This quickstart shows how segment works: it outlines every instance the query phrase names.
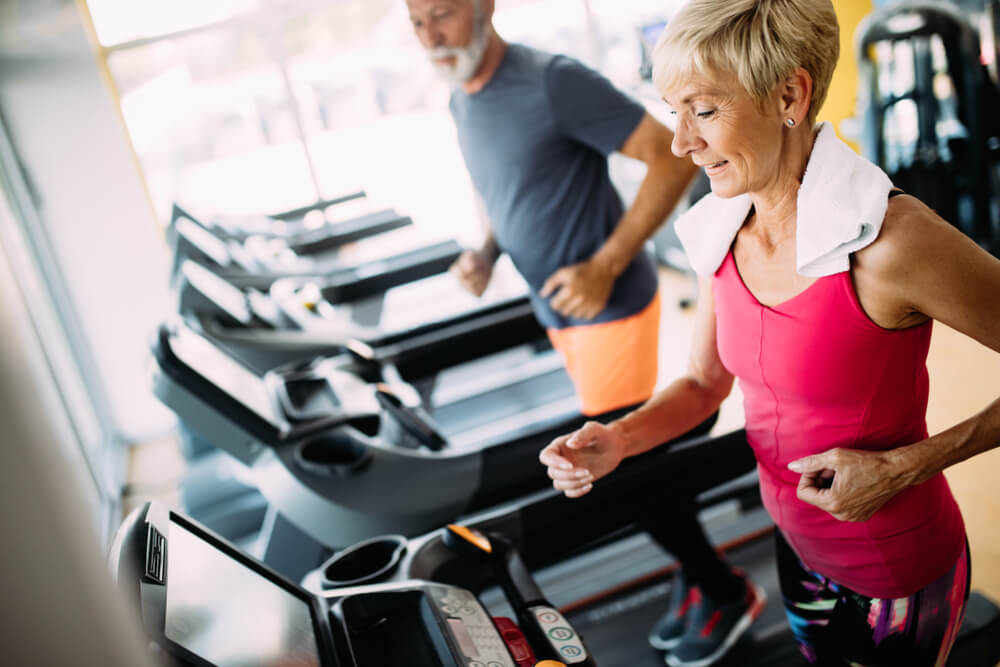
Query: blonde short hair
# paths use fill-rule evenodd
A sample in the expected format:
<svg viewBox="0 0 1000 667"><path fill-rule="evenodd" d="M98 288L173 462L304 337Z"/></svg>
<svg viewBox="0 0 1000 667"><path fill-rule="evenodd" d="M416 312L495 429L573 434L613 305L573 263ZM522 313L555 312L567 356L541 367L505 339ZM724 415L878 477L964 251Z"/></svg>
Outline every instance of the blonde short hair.
<svg viewBox="0 0 1000 667"><path fill-rule="evenodd" d="M814 84L808 119L813 122L826 97L840 50L838 22L831 0L690 0L668 24L657 43L653 55L653 81L661 92L678 87L693 74L732 74L761 108L776 84L801 66L811 75Z"/></svg>

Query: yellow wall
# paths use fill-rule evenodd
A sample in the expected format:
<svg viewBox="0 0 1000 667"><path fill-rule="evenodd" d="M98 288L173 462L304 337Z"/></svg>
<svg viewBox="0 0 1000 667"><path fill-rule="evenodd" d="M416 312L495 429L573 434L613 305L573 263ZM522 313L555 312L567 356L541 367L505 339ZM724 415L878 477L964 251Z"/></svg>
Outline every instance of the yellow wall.
<svg viewBox="0 0 1000 667"><path fill-rule="evenodd" d="M872 0L833 0L833 4L839 20L841 43L840 59L834 73L827 99L818 116L818 120L831 122L841 138L840 127L841 121L855 115L858 80L858 70L853 48L854 34L861 20L873 10ZM856 143L847 141L857 152L858 148Z"/></svg>

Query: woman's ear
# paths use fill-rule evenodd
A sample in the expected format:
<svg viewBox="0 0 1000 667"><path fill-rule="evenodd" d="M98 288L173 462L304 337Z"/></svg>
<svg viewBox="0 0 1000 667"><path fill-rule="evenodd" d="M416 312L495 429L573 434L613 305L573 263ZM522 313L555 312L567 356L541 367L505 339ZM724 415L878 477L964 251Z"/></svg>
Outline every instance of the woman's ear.
<svg viewBox="0 0 1000 667"><path fill-rule="evenodd" d="M786 120L790 119L794 121L793 125L802 123L807 117L811 103L813 84L812 77L803 67L798 67L779 84L780 95L779 101L781 117Z"/></svg>

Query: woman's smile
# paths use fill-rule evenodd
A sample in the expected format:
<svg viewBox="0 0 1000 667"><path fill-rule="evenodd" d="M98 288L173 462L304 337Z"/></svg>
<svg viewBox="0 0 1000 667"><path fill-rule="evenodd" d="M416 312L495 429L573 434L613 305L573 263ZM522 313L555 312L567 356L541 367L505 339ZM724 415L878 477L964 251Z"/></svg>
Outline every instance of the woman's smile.
<svg viewBox="0 0 1000 667"><path fill-rule="evenodd" d="M728 160L723 160L715 163L707 164L704 167L706 174L711 177L717 175L726 169L725 168L728 164Z"/></svg>

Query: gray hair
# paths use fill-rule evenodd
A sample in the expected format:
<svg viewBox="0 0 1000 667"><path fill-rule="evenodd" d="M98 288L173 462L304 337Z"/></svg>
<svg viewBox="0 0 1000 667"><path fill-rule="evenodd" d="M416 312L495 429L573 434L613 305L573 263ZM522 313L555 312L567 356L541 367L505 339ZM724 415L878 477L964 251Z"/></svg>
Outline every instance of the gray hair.
<svg viewBox="0 0 1000 667"><path fill-rule="evenodd" d="M667 25L653 52L653 80L660 93L675 88L693 74L732 74L761 108L776 85L800 66L812 76L813 87L808 120L813 123L826 97L840 51L839 28L831 0L690 0Z"/></svg>

